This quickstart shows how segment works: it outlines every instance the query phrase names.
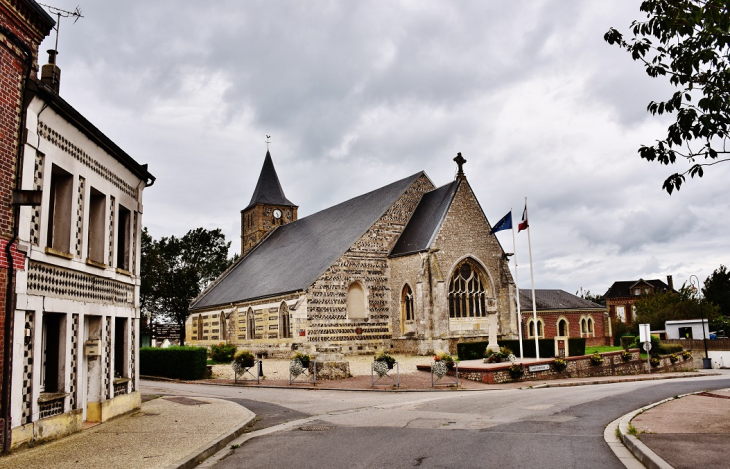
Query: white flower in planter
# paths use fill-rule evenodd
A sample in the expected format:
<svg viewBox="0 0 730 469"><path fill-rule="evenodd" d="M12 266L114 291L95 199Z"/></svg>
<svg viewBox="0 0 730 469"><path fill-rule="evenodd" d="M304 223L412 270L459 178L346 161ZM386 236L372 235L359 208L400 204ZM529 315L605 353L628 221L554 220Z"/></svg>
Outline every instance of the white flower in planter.
<svg viewBox="0 0 730 469"><path fill-rule="evenodd" d="M303 367L301 362L299 359L295 359L290 361L289 370L292 376L295 378L302 374L303 370Z"/></svg>
<svg viewBox="0 0 730 469"><path fill-rule="evenodd" d="M373 366L373 370L381 377L385 376L388 373L389 369L387 362L381 361L375 361L372 366Z"/></svg>
<svg viewBox="0 0 730 469"><path fill-rule="evenodd" d="M447 364L443 361L434 361L431 366L432 370L432 372L440 379L447 374L448 368Z"/></svg>

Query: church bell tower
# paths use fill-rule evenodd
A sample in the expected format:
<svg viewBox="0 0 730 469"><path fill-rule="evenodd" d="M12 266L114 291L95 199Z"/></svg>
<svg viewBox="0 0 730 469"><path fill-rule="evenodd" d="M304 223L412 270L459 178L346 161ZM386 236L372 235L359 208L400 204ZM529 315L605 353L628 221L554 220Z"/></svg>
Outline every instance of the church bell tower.
<svg viewBox="0 0 730 469"><path fill-rule="evenodd" d="M245 255L249 252L263 239L266 234L277 226L297 220L297 211L298 207L286 198L277 175L270 152L267 150L265 158L257 184L250 202L241 212L241 256Z"/></svg>

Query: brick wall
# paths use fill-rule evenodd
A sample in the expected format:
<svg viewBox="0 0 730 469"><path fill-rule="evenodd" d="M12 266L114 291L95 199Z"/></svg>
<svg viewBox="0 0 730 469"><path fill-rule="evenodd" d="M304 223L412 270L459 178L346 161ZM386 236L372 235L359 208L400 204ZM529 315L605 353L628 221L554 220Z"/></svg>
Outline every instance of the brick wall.
<svg viewBox="0 0 730 469"><path fill-rule="evenodd" d="M608 326L605 321L605 316L603 311L572 311L542 312L538 311L538 318L542 319L544 327L544 338L549 339L556 337L558 334L558 323L561 319L565 319L568 323L568 336L572 338L586 338L586 346L599 346L606 345L609 339L604 336ZM522 310L523 338L528 338L528 323L533 319L532 310ZM582 318L589 318L593 319L594 324L593 329L593 334L582 334L580 322Z"/></svg>

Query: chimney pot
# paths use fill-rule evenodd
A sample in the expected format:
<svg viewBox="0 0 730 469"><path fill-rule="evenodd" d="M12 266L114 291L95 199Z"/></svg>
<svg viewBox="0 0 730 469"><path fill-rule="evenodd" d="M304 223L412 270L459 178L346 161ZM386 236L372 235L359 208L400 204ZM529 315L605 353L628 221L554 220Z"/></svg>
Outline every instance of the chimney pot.
<svg viewBox="0 0 730 469"><path fill-rule="evenodd" d="M60 78L61 70L56 64L56 58L58 51L52 49L47 51L49 55L49 63L42 66L41 71L41 81L50 87L58 94L60 89Z"/></svg>
<svg viewBox="0 0 730 469"><path fill-rule="evenodd" d="M670 290L671 291L675 290L674 289L673 281L673 277L672 275L668 275L667 278L667 283Z"/></svg>

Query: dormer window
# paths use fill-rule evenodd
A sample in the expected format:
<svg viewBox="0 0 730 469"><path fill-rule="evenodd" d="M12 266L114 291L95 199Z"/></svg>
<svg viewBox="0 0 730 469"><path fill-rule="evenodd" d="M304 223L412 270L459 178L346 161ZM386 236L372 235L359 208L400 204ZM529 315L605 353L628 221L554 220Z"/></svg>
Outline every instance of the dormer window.
<svg viewBox="0 0 730 469"><path fill-rule="evenodd" d="M634 290L634 294L637 296L639 296L641 293L641 289L639 288L635 288Z"/></svg>

